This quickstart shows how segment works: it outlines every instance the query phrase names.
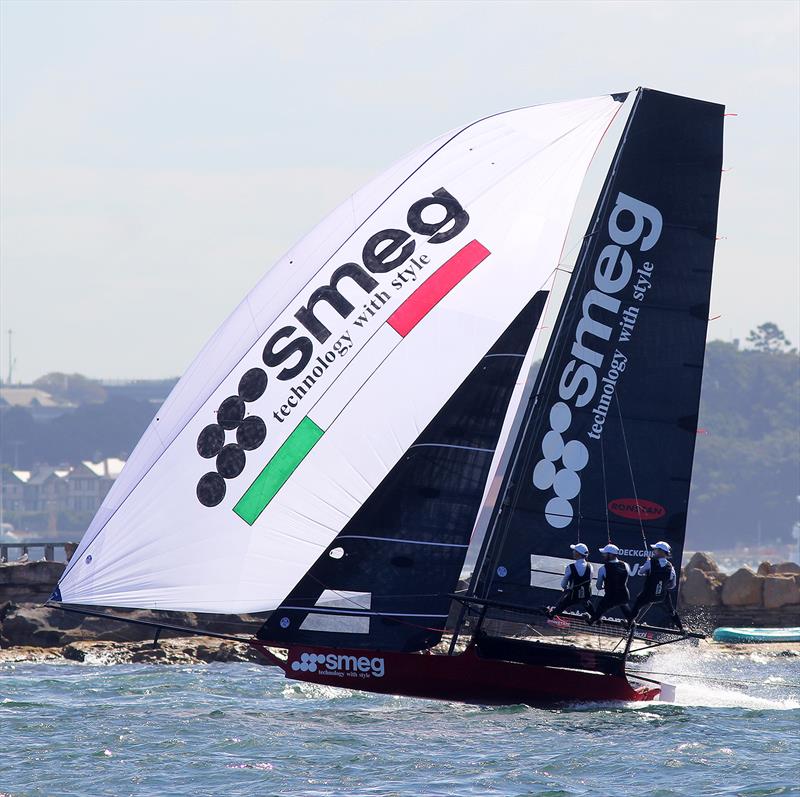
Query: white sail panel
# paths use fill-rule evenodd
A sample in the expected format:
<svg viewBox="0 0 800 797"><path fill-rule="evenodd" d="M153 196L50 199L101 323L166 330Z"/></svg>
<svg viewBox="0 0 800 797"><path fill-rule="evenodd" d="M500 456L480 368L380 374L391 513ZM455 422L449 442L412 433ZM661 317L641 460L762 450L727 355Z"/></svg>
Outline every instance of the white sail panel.
<svg viewBox="0 0 800 797"><path fill-rule="evenodd" d="M556 266L580 184L600 138L620 106L610 96L520 110L486 119L421 149L346 202L274 267L207 345L148 430L59 583L61 600L68 603L224 612L266 611L278 604L363 503L515 315L548 280Z"/></svg>

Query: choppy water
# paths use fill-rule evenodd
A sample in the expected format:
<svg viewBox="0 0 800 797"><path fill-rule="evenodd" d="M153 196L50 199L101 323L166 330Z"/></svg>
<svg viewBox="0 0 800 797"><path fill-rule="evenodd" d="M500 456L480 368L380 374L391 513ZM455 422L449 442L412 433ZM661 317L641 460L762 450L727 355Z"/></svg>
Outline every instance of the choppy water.
<svg viewBox="0 0 800 797"><path fill-rule="evenodd" d="M736 657L690 652L661 654L648 661L648 669L757 681L759 686L735 689L703 680L672 678L679 684L676 704L574 706L553 712L520 706L488 708L362 694L288 682L276 669L244 664L177 666L131 665L0 665L0 795L43 795L213 795L255 797L266 795L591 795L745 795L750 796L799 794L800 693L788 691L786 683L800 681L800 659L762 656Z"/></svg>

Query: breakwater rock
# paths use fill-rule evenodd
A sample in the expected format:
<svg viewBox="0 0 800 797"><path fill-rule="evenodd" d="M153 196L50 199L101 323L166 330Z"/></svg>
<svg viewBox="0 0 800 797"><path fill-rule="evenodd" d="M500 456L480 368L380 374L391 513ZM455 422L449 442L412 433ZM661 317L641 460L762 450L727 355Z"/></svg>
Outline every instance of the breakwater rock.
<svg viewBox="0 0 800 797"><path fill-rule="evenodd" d="M109 618L86 616L36 604L7 602L0 606L0 647L26 647L61 648L88 640L98 642L123 643L152 641L156 633L155 627L120 622ZM115 609L115 614L134 620L173 625L201 631L247 637L253 635L263 623L267 615L248 615L238 616L133 610ZM158 638L168 639L187 636L178 632L163 628Z"/></svg>
<svg viewBox="0 0 800 797"><path fill-rule="evenodd" d="M30 562L14 562L0 564L0 604L10 601L37 603L43 603L48 599L65 568L65 563L50 561L32 561Z"/></svg>
<svg viewBox="0 0 800 797"><path fill-rule="evenodd" d="M86 616L43 605L64 569L63 563L42 562L0 564L0 651L16 650L18 655L38 656L51 655L76 659L83 654L93 657L110 655L109 650L120 648L121 661L203 661L212 654L216 660L242 660L225 656L254 656L249 646L233 641L207 640L202 644L194 637L165 629L160 632L161 647L152 647L156 628L119 622L109 618ZM764 561L756 571L744 567L729 575L721 572L711 556L705 553L695 553L681 572L680 610L691 627L709 631L720 625L770 627L800 626L800 566L793 563L772 564ZM269 614L238 616L115 609L113 613L134 619L247 638L256 632Z"/></svg>
<svg viewBox="0 0 800 797"><path fill-rule="evenodd" d="M82 662L88 664L118 664L137 663L160 664L188 664L222 662L243 662L266 663L255 649L246 644L207 637L178 638L161 640L155 646L152 641L144 642L81 641L71 643L63 647L18 646L0 649L0 664L31 662Z"/></svg>
<svg viewBox="0 0 800 797"><path fill-rule="evenodd" d="M800 625L800 565L790 562L775 564L763 561L755 571L745 566L729 575L720 571L710 554L699 552L693 555L682 571L680 594L680 608L695 626L710 629L717 626L791 627Z"/></svg>

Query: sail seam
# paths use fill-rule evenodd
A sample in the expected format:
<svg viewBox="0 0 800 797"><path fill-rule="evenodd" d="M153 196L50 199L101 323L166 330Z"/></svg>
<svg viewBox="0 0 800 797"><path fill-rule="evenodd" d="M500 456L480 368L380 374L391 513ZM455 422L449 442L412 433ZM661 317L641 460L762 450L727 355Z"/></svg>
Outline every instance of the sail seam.
<svg viewBox="0 0 800 797"><path fill-rule="evenodd" d="M280 609L287 610L310 612L324 614L343 614L358 615L381 616L412 617L437 618L447 618L447 614L406 613L402 612L380 612L365 610L345 609L318 607L304 607L288 605L283 605Z"/></svg>
<svg viewBox="0 0 800 797"><path fill-rule="evenodd" d="M384 541L405 544L428 545L434 546L458 548L468 548L467 544L455 544L438 542L400 539L384 537L376 537L365 535L346 535L342 536L338 536L335 541L347 539L362 539Z"/></svg>
<svg viewBox="0 0 800 797"><path fill-rule="evenodd" d="M484 448L453 444L435 443L417 443L409 447L409 451L414 448L425 447L431 447L455 449L473 451L484 453L494 453L494 449Z"/></svg>

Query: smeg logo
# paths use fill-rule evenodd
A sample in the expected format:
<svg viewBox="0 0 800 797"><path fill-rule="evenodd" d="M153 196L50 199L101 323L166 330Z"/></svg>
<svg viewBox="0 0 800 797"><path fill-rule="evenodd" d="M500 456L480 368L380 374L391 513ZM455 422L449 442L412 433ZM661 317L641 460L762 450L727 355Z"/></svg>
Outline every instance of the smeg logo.
<svg viewBox="0 0 800 797"><path fill-rule="evenodd" d="M532 476L534 486L543 491L552 488L556 496L550 499L545 506L545 516L550 526L557 528L565 528L573 519L573 510L570 501L581 492L581 480L578 474L589 462L589 453L587 448L582 442L575 440L565 441L563 435L570 427L572 420L572 412L565 402L558 402L552 406L549 417L550 429L543 437L541 447L543 458L535 465ZM556 464L560 459L562 467L558 468Z"/></svg>
<svg viewBox="0 0 800 797"><path fill-rule="evenodd" d="M206 507L216 506L224 499L226 492L226 479L233 479L240 475L244 469L246 461L246 451L256 450L264 442L267 432L265 421L257 415L245 416L247 403L255 401L261 397L266 389L268 378L266 372L259 368L251 368L240 378L237 395L224 398L217 411L217 422L206 426L200 433L197 440L197 453L205 459L215 458L216 469L202 476L197 485L197 499ZM226 442L226 433L235 431L235 442Z"/></svg>

